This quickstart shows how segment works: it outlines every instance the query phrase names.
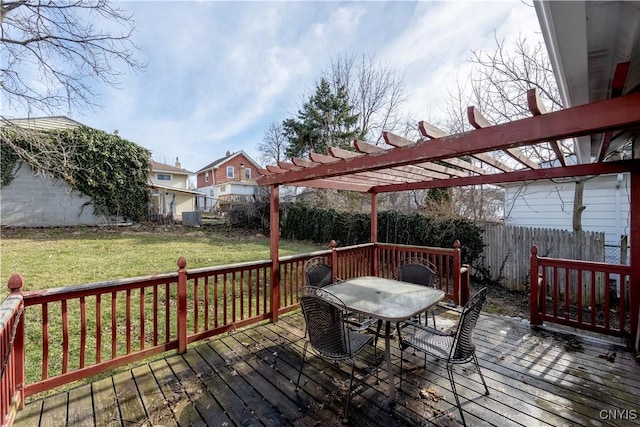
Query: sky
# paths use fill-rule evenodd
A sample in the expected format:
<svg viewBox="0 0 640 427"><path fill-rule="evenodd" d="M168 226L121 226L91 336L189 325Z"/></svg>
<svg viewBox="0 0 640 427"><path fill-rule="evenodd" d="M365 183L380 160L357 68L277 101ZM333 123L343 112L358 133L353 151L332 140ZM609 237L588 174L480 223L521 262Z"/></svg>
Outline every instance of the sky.
<svg viewBox="0 0 640 427"><path fill-rule="evenodd" d="M97 86L100 95L95 101L103 107L96 111L60 113L89 126L109 132L117 130L120 136L151 150L153 159L171 164L178 158L183 168L195 172L226 153L242 150L258 162L260 157L257 147L269 125L294 116L314 88L321 74L329 68L332 59L343 55L374 56L376 61L390 66L396 75L402 77L408 97L402 108L418 120L437 122L447 102L448 92L456 87L456 76L465 75L472 49L489 51L495 49L495 39L515 40L520 32L530 39L541 38L536 13L530 2L517 1L367 1L322 1L239 1L203 1L119 1L120 8L133 13L136 24L134 41L140 48L136 58L148 64L144 71L122 75L119 87Z"/></svg>

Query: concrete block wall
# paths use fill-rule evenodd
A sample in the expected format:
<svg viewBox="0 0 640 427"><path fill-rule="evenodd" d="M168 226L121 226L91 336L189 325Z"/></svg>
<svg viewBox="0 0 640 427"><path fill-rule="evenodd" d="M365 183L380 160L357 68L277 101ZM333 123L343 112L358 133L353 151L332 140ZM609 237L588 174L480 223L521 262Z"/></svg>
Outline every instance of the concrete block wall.
<svg viewBox="0 0 640 427"><path fill-rule="evenodd" d="M118 219L95 215L93 206L90 202L90 198L77 191L71 189L67 183L59 179L35 175L34 171L27 165L23 164L16 167L15 178L9 185L0 187L0 226L47 227L86 225L106 225L122 221Z"/></svg>

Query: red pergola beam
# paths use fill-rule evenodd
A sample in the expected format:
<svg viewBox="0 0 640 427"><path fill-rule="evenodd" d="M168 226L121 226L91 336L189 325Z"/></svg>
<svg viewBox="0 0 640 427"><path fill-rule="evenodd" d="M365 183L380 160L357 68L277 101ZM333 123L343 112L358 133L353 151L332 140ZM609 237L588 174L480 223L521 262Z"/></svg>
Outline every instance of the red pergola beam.
<svg viewBox="0 0 640 427"><path fill-rule="evenodd" d="M535 88L527 90L527 100L529 111L535 116L544 114L548 113L544 105L536 92ZM557 140L554 140L549 142L557 158L562 166L567 166L566 160L564 155Z"/></svg>
<svg viewBox="0 0 640 427"><path fill-rule="evenodd" d="M493 126L480 112L475 106L469 106L467 109L467 114L469 122L475 129L485 128ZM532 161L517 149L511 148L505 148L504 152L510 156L519 163L531 169L535 169L539 168L539 165Z"/></svg>
<svg viewBox="0 0 640 427"><path fill-rule="evenodd" d="M570 166L508 172L488 175L454 178L446 180L435 180L427 182L419 182L376 186L371 188L370 192L377 193L426 189L487 184L498 184L559 178L620 173L627 172L640 168L640 159L627 160L611 162L583 164Z"/></svg>
<svg viewBox="0 0 640 427"><path fill-rule="evenodd" d="M257 181L258 185L287 184L306 180L326 178L360 172L375 170L427 161L434 161L453 157L464 156L496 150L500 150L552 140L583 136L640 125L640 92L616 98L569 108L539 116L526 118L511 122L428 141L422 141L408 147L399 147L382 153L341 160L300 171L292 171L260 177ZM449 178L455 180L462 178Z"/></svg>
<svg viewBox="0 0 640 427"><path fill-rule="evenodd" d="M623 63L618 63L614 72L611 88L611 99L622 95L630 67L630 62L625 62ZM598 163L604 160L614 133L610 131L603 134L597 159Z"/></svg>

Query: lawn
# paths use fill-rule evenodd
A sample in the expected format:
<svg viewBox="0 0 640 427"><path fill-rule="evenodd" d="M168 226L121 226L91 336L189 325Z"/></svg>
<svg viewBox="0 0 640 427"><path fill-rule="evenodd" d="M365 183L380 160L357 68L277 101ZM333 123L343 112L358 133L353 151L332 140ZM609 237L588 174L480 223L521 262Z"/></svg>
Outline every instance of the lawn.
<svg viewBox="0 0 640 427"><path fill-rule="evenodd" d="M104 228L85 227L46 229L1 229L0 270L4 285L0 295L1 300L8 294L7 281L12 273L21 273L25 280L25 290L36 290L98 282L115 279L150 275L177 271L177 258L184 256L187 260L187 269L269 259L269 237L253 233L232 232L222 228L210 228L194 229L175 226L171 227L130 227ZM26 333L27 383L39 380L41 361L41 314L37 309L27 312ZM280 256L311 252L326 248L309 243L281 240L280 245ZM60 313L57 308L51 308L48 323L51 328L49 335L51 342L60 343ZM77 360L77 353L80 349L78 322L71 321L69 337L72 360ZM61 373L61 347L53 344L49 368L51 374ZM87 361L95 358L95 337L89 335L87 346ZM70 319L79 319L79 308L76 301L71 301L67 307ZM89 304L87 316L91 324L95 316L95 309ZM123 316L124 301L118 301L119 318ZM108 354L109 344L105 339L103 351ZM118 343L120 355L123 350L123 343ZM147 311L153 306L149 301Z"/></svg>
<svg viewBox="0 0 640 427"><path fill-rule="evenodd" d="M4 297L8 292L6 284L12 273L21 273L25 280L25 290L34 290L97 282L114 279L149 275L177 271L177 258L184 256L187 261L187 269L269 259L269 238L260 234L232 232L222 228L193 229L175 226L171 227L137 227L96 228L90 227L42 229L3 229L0 242L0 276L4 283L0 296ZM281 240L280 247L280 256L328 249L310 243Z"/></svg>

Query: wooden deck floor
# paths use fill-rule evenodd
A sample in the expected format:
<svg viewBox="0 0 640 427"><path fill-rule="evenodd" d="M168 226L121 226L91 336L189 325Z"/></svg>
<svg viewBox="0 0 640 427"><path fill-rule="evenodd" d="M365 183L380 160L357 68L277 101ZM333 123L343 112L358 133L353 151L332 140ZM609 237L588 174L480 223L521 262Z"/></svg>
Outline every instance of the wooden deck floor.
<svg viewBox="0 0 640 427"><path fill-rule="evenodd" d="M304 340L301 314L282 317L279 322L250 328L195 346L182 356L172 355L125 371L111 377L31 402L19 414L14 426L188 426L335 426L340 425L348 373L346 365L334 365L313 357L305 367L301 390L297 394L294 390ZM483 397L481 382L472 370L456 369L467 425L515 426L640 425L640 365L621 347L531 329L520 320L483 314L476 330L477 353L491 394ZM386 370L381 369L379 385L371 375L356 389L349 415L349 424L359 426L387 426L458 425L460 420L443 364L430 361L424 370L421 356L405 352L404 377L394 410L388 411ZM356 376L366 375L374 361L373 351L368 349L357 364ZM399 353L396 349L393 360L397 366L396 386L399 374Z"/></svg>

